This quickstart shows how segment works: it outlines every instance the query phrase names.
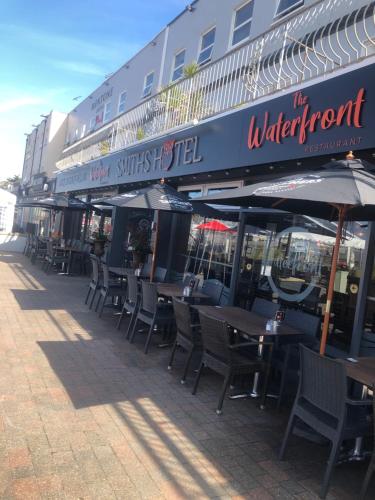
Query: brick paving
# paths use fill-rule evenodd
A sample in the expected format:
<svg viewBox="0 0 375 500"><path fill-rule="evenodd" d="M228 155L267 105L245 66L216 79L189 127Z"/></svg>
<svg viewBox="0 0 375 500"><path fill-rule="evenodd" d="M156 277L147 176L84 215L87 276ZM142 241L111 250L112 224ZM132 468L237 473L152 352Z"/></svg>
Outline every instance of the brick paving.
<svg viewBox="0 0 375 500"><path fill-rule="evenodd" d="M2 253L0 260L0 499L173 499L186 498L313 499L317 497L328 449L293 437L285 462L278 462L277 455L288 412L278 413L270 406L261 412L253 400L225 401L223 416L217 417L214 411L221 379L209 372L203 376L200 390L196 396L190 395L191 377L183 387L179 381L182 357L177 355L176 365L170 373L166 369L169 350L153 346L147 357L142 352L143 343L130 345L115 328L116 319L109 307L101 320L83 304L88 279L45 274L22 255ZM348 464L336 468L328 499L355 499L364 477L366 464ZM375 498L374 488L367 498Z"/></svg>

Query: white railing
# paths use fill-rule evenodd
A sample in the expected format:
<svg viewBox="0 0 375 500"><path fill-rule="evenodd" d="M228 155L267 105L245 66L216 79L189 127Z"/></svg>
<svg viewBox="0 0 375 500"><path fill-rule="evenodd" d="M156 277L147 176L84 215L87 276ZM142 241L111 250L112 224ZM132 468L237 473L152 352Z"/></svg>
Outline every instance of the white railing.
<svg viewBox="0 0 375 500"><path fill-rule="evenodd" d="M323 0L304 10L292 18L214 62L200 69L190 67L192 75L167 88L115 119L109 124L64 150L62 158L57 164L57 168L62 169L85 162L127 147L145 139L160 135L178 127L185 126L222 112L234 109L263 97L347 66L375 54L375 3L362 0Z"/></svg>

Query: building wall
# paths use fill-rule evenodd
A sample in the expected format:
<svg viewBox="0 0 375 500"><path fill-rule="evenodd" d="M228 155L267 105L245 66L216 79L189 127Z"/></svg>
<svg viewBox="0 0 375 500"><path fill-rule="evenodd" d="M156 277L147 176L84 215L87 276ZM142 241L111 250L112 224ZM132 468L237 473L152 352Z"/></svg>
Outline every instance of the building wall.
<svg viewBox="0 0 375 500"><path fill-rule="evenodd" d="M30 185L34 176L43 175L49 178L53 178L56 167L56 162L61 155L65 141L67 126L67 114L55 111L52 111L48 116L39 123L27 137L22 177L22 186Z"/></svg>
<svg viewBox="0 0 375 500"><path fill-rule="evenodd" d="M118 105L121 92L126 91L126 99L125 112L144 101L142 95L145 77L150 71L155 71L152 94L156 93L164 86L170 84L175 55L182 49L186 49L185 64L197 61L202 35L210 28L216 25L216 33L211 62L219 59L232 49L231 39L235 10L248 2L241 0L197 0L191 3L192 11L186 9L178 16L152 40L78 105L69 115L66 143L66 148L70 146L93 130L100 129L105 123L99 119L106 103L111 101L111 110L110 121L118 115ZM271 28L276 21L275 14L279 0L252 0L254 4L253 16L250 34L250 39L254 38ZM302 8L325 0L304 0L304 4L298 8ZM90 121L95 119L98 115L99 120L95 127L90 128ZM297 9L281 19L284 21L289 15L296 15ZM101 101L97 106L93 107L97 100Z"/></svg>

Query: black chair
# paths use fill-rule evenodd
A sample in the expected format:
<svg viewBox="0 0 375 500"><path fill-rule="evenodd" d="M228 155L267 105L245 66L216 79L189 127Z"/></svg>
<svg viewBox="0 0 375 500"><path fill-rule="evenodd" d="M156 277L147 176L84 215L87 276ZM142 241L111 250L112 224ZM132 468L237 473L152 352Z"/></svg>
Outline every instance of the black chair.
<svg viewBox="0 0 375 500"><path fill-rule="evenodd" d="M209 303L212 305L219 305L220 299L221 296L223 291L224 285L219 280L213 279L209 279L204 281L201 290L201 292L209 296Z"/></svg>
<svg viewBox="0 0 375 500"><path fill-rule="evenodd" d="M152 265L150 263L146 263L144 264L143 264L141 269L140 278L147 279L150 277L151 269Z"/></svg>
<svg viewBox="0 0 375 500"><path fill-rule="evenodd" d="M290 337L280 338L279 343L274 350L272 364L273 368L281 374L277 407L279 410L284 398L286 386L287 377L290 372L294 372L296 379L299 368L300 355L299 352L299 343L316 350L319 345L318 338L318 333L320 329L321 321L320 317L297 310L289 309L285 313L284 323L301 331L301 335ZM296 383L293 387L295 391Z"/></svg>
<svg viewBox="0 0 375 500"><path fill-rule="evenodd" d="M47 245L46 242L34 235L32 237L31 247L29 251L30 260L32 264L34 264L38 261L42 262L43 267L46 260L47 249Z"/></svg>
<svg viewBox="0 0 375 500"><path fill-rule="evenodd" d="M367 470L361 491L360 498L362 500L364 500L370 483L371 478L375 471L375 399L373 396L373 432L374 446L371 459ZM375 387L373 387L373 392L375 388Z"/></svg>
<svg viewBox="0 0 375 500"><path fill-rule="evenodd" d="M279 455L281 461L284 457L286 446L289 438L297 419L299 419L330 441L332 444L320 494L322 499L326 496L333 467L337 461L343 440L354 439L360 436L366 436L371 434L371 427L367 410L372 401L354 400L348 398L347 377L344 364L339 361L322 356L301 344L300 349L301 360L300 365L300 379L298 391L289 420Z"/></svg>
<svg viewBox="0 0 375 500"><path fill-rule="evenodd" d="M149 329L144 349L145 354L147 354L153 333L156 326L156 331L161 327L170 329L174 321L172 305L158 301L157 284L148 282L141 280L141 302L134 324L130 340L131 343L133 343L137 330L138 322L142 322L150 327Z"/></svg>
<svg viewBox="0 0 375 500"><path fill-rule="evenodd" d="M123 319L127 313L132 315L129 323L125 337L128 338L132 329L134 321L136 317L138 311L139 301L138 282L137 277L133 274L127 274L127 294L125 299L120 317L117 325L117 329L120 329Z"/></svg>
<svg viewBox="0 0 375 500"><path fill-rule="evenodd" d="M68 255L66 253L63 248L54 247L52 240L48 240L46 244L46 253L45 257L44 270L46 273L52 268L56 267L61 266L61 269L68 265L69 259Z"/></svg>
<svg viewBox="0 0 375 500"><path fill-rule="evenodd" d="M108 297L112 298L117 297L121 298L126 296L126 287L122 287L122 281L114 282L110 280L108 264L102 263L103 277L103 284L100 288L99 292L99 297L96 306L95 311L99 311L99 317L101 317ZM101 302L100 308L98 307Z"/></svg>
<svg viewBox="0 0 375 500"><path fill-rule="evenodd" d="M184 287L189 285L192 280L194 280L194 289L196 288L198 284L198 280L196 280L194 273L191 273L187 272L189 273L184 273L182 281L182 284Z"/></svg>
<svg viewBox="0 0 375 500"><path fill-rule="evenodd" d="M99 258L94 255L90 255L90 257L92 268L92 275L85 301L85 304L87 304L90 296L91 291L92 292L91 301L90 299L89 308L91 309L97 292L101 287L99 273Z"/></svg>
<svg viewBox="0 0 375 500"><path fill-rule="evenodd" d="M168 367L168 371L172 369L175 353L178 347L180 347L187 351L187 356L184 367L181 382L183 384L185 383L187 374L193 354L198 351L202 351L202 344L200 332L200 324L193 325L191 311L189 304L180 300L172 298L175 319L177 328L177 332Z"/></svg>
<svg viewBox="0 0 375 500"><path fill-rule="evenodd" d="M236 344L230 344L230 332L228 324L199 311L203 349L202 360L196 378L192 394L196 393L203 368L206 366L224 376L224 381L217 408L216 413L221 415L224 398L226 391L234 376L239 375L246 375L252 373L261 372L265 374L265 378L261 398L261 407L265 406L264 405L270 370L270 365L273 343L252 341ZM250 359L248 351L245 357L238 350L243 347L257 347L261 344L268 347L268 353L266 357L262 359L258 357L255 350L254 356Z"/></svg>
<svg viewBox="0 0 375 500"><path fill-rule="evenodd" d="M167 269L165 268L160 267L156 267L154 277L154 281L157 282L161 283L165 282L167 271Z"/></svg>
<svg viewBox="0 0 375 500"><path fill-rule="evenodd" d="M256 314L263 316L269 319L274 319L276 312L279 308L279 304L257 297L256 297L252 305L251 310L253 312Z"/></svg>

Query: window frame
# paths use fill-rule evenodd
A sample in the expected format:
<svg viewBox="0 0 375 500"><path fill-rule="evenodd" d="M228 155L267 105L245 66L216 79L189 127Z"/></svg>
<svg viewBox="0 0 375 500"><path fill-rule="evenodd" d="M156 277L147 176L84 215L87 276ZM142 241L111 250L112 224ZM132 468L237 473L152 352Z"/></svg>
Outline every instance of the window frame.
<svg viewBox="0 0 375 500"><path fill-rule="evenodd" d="M175 52L173 60L173 65L172 65L170 81L171 83L175 83L183 78L183 70L185 66L186 52L186 48L183 48ZM184 55L183 64L176 67L176 60L179 55L184 52ZM180 69L181 68L182 69L181 76L177 78L173 79L173 76L176 71Z"/></svg>
<svg viewBox="0 0 375 500"><path fill-rule="evenodd" d="M124 90L119 95L118 101L117 114L121 114L125 112L125 105L127 96L127 92L128 91ZM123 95L125 95L125 97L124 102L121 102L121 100ZM124 108L121 112L120 107L122 104L124 107Z"/></svg>
<svg viewBox="0 0 375 500"><path fill-rule="evenodd" d="M229 50L230 50L239 46L249 40L250 40L251 34L251 27L253 19L253 15L247 20L240 25L236 27L235 28L235 23L237 12L247 5L255 1L253 0L246 0L237 7L233 11L231 27L229 43ZM249 22L250 24L250 31L248 37L245 38L238 42L234 44L233 39L235 31L242 27Z"/></svg>
<svg viewBox="0 0 375 500"><path fill-rule="evenodd" d="M112 110L111 99L104 104L103 114L103 118L102 122L103 124L109 122L111 119L111 112ZM109 112L109 115L106 119L106 116ZM109 105L109 110L107 109L108 107Z"/></svg>
<svg viewBox="0 0 375 500"><path fill-rule="evenodd" d="M305 0L295 0L295 4L287 8L280 12L278 12L280 4L283 0L278 0L274 16L274 18L278 20L279 19L290 14L292 12L304 6L305 4Z"/></svg>
<svg viewBox="0 0 375 500"><path fill-rule="evenodd" d="M153 70L151 71L145 75L144 80L142 95L142 96L140 97L145 98L149 97L152 93L152 91L154 83L155 71ZM147 78L151 75L153 75L152 83L147 86L146 87ZM149 86L150 87L148 92L146 94L146 90Z"/></svg>
<svg viewBox="0 0 375 500"><path fill-rule="evenodd" d="M201 67L208 63L212 61L212 57L213 49L215 45L216 37L216 25L213 25L201 34L201 35L198 47L197 59L197 63L199 67ZM215 34L213 43L204 49L202 49L203 38L209 33L214 30L215 30ZM201 62L199 62L200 55L205 51L209 49L210 47L211 49L210 58L204 60Z"/></svg>
<svg viewBox="0 0 375 500"><path fill-rule="evenodd" d="M94 116L90 118L89 127L89 132L91 132L95 130L96 122L96 116Z"/></svg>

